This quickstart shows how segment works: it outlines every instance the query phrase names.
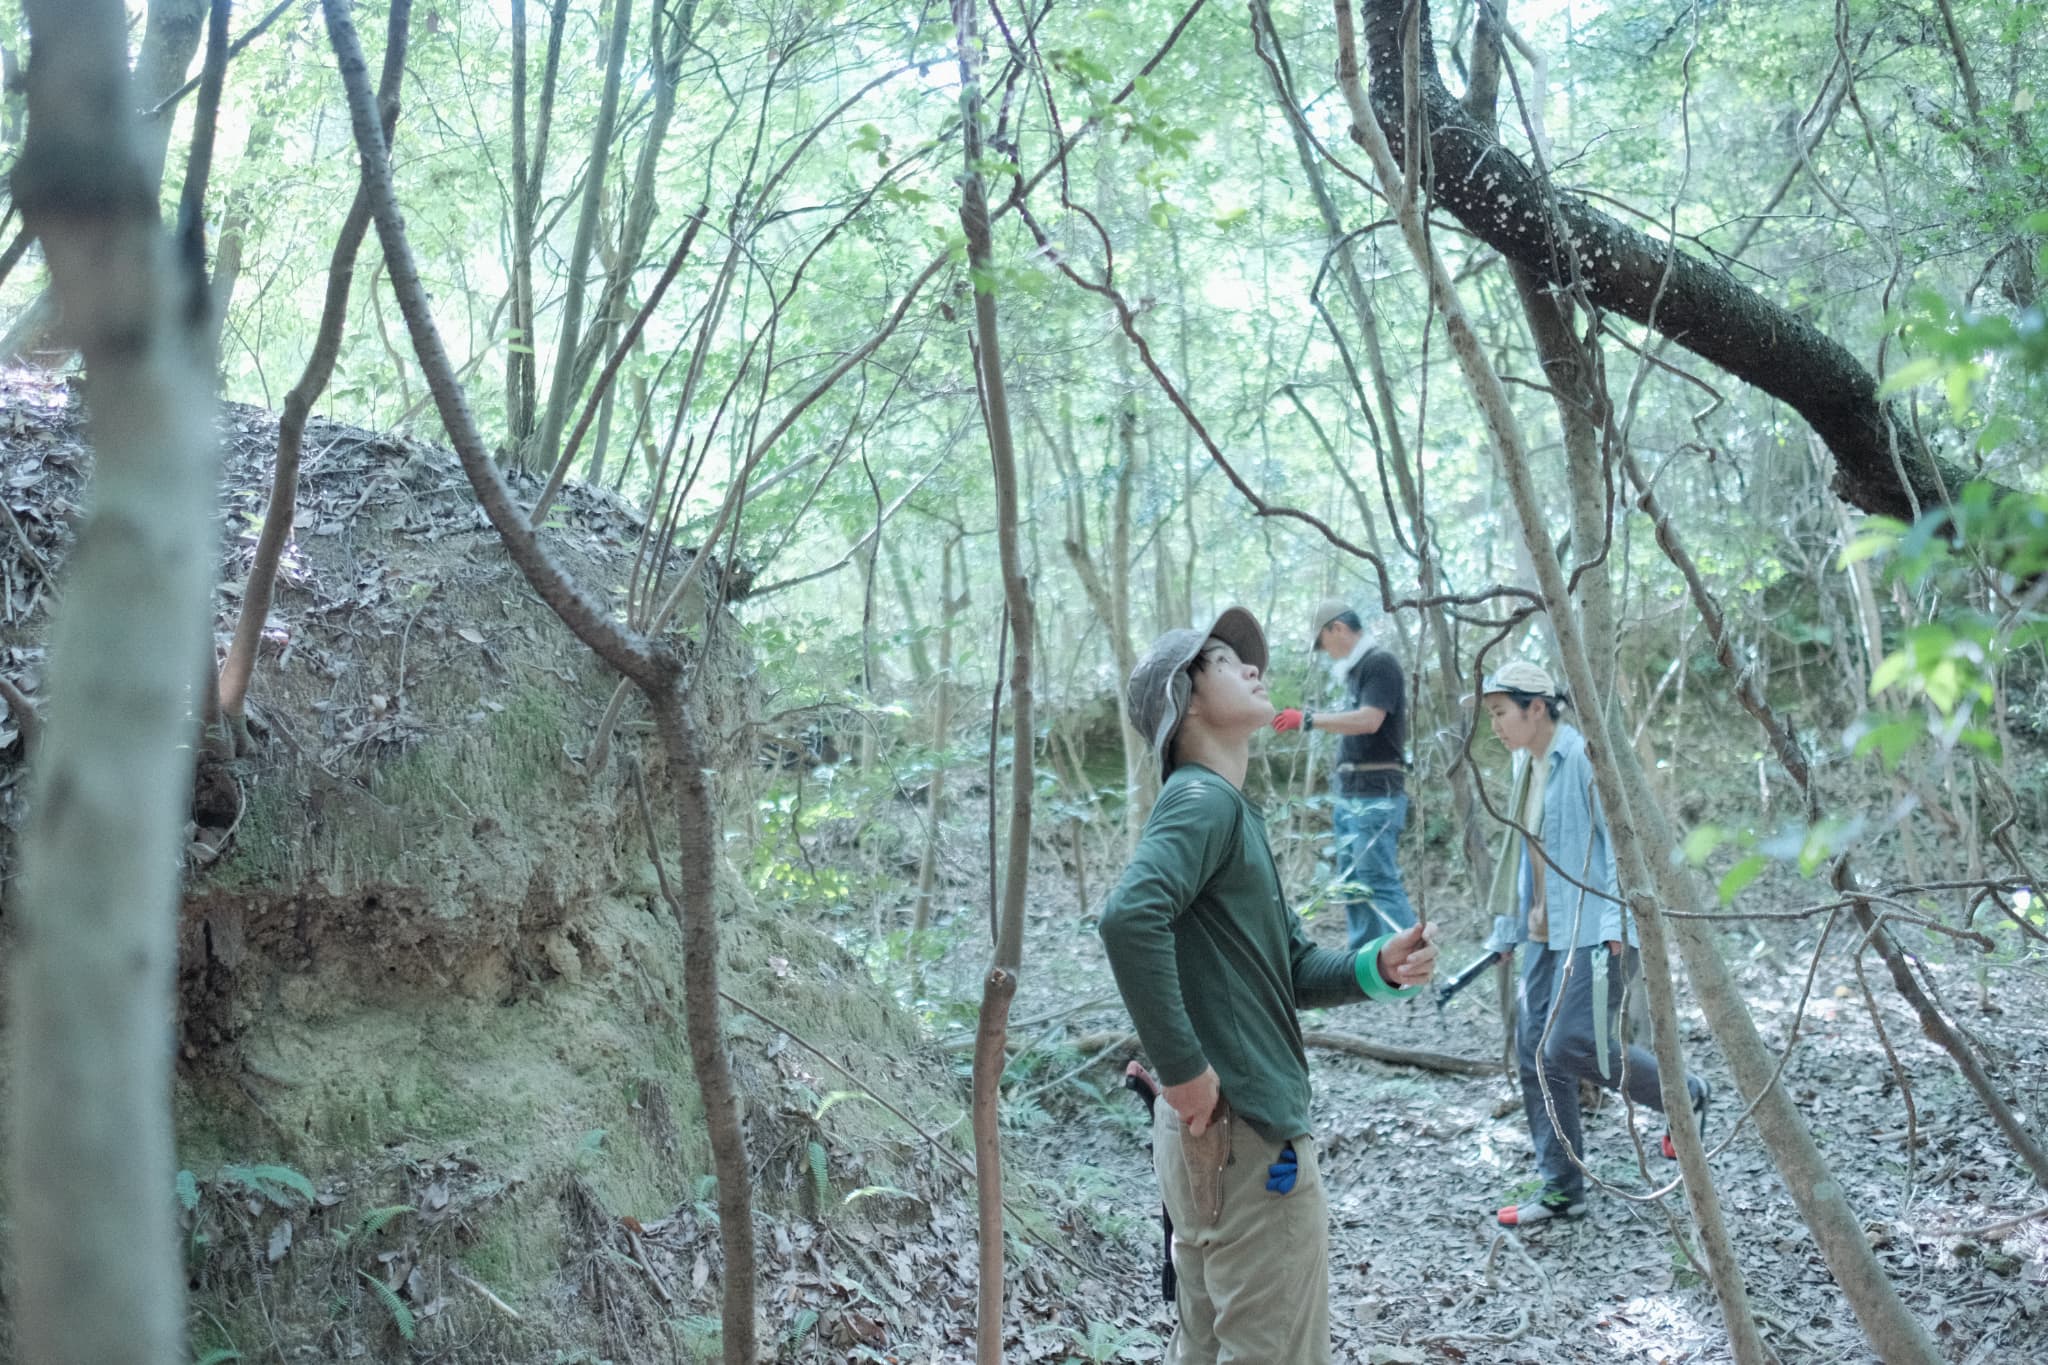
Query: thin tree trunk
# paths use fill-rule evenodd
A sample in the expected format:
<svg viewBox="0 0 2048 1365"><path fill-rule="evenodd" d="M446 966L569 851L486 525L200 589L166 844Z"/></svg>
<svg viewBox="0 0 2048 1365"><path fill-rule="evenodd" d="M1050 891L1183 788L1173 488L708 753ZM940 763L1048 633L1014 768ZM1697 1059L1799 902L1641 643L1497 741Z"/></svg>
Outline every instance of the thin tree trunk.
<svg viewBox="0 0 2048 1365"><path fill-rule="evenodd" d="M718 929L711 888L716 826L695 728L680 692L683 665L675 654L625 625L553 562L516 504L477 426L437 329L403 225L369 79L346 0L323 0L323 8L347 95L351 121L393 290L442 420L479 502L513 562L536 593L583 643L640 689L654 715L671 766L685 873L675 910L685 942L686 1035L711 1137L724 1265L721 1343L727 1365L754 1365L759 1330L755 1315L756 1255L751 1214L751 1182L718 1008Z"/></svg>
<svg viewBox="0 0 2048 1365"><path fill-rule="evenodd" d="M652 107L625 207L619 245L608 265L596 315L605 322L586 337L578 350L574 387L579 392L609 345L619 322L632 313L627 299L635 273L639 267L659 206L654 192L659 181L660 159L676 106L682 57L693 39L696 0L685 0L676 16L669 17L665 6L657 4L651 12L650 36Z"/></svg>
<svg viewBox="0 0 2048 1365"><path fill-rule="evenodd" d="M757 1265L753 1232L750 1179L738 1098L726 1049L720 1003L719 939L714 896L714 868L721 852L697 725L689 713L679 677L666 688L650 687L645 692L663 745L679 828L678 871L679 896L673 908L683 940L686 1038L703 1105L716 1174L721 1247L724 1252L722 1322L723 1356L728 1365L753 1365L759 1328L755 1312Z"/></svg>
<svg viewBox="0 0 2048 1365"><path fill-rule="evenodd" d="M1861 898L1846 856L1834 867L1834 886L1852 899L1852 913L1888 969L1896 989L1913 1010L1926 1036L1951 1057L1975 1094L2039 1183L2048 1186L2048 1157L2021 1117L1998 1092L1967 1041L1949 1023L1916 980L1906 953L1866 900ZM1779 761L1801 793L1806 823L1816 825L1821 817L1820 799L1812 784L1811 768L1803 746L1764 696L1755 671L1744 668L1723 611L1680 540L1670 516L1660 504L1637 462L1629 455L1625 466L1643 509L1652 519L1659 545L1681 573L1714 643L1718 660L1737 679L1736 698L1759 724Z"/></svg>
<svg viewBox="0 0 2048 1365"><path fill-rule="evenodd" d="M1352 311L1365 352L1381 440L1379 458L1393 473L1413 535L1409 549L1417 565L1418 593L1425 598L1438 592L1439 570L1424 511L1411 472L1402 416L1383 354L1377 314L1358 268L1355 250L1324 177L1319 157L1302 127L1291 83L1291 72L1266 0L1251 0L1255 39L1270 48L1269 77L1287 118L1300 165L1334 251L1333 272ZM1451 769L1452 804L1459 820L1462 852L1473 886L1484 888L1491 867L1472 765L1460 762ZM1454 711L1464 686L1449 625L1442 607L1428 605L1421 613L1436 656L1440 702Z"/></svg>
<svg viewBox="0 0 2048 1365"><path fill-rule="evenodd" d="M1643 889L1648 881L1645 855L1635 837L1629 801L1614 771L1604 705L1592 677L1568 591L1542 511L1521 437L1506 392L1485 356L1465 314L1454 285L1428 239L1421 208L1373 117L1360 81L1350 1L1335 0L1339 40L1339 81L1351 111L1353 137L1366 149L1438 311L1468 385L1486 423L1541 585L1573 691L1578 694L1599 790L1638 927L1664 1106L1677 1145L1688 1201L1701 1236L1736 1358L1746 1365L1762 1365L1769 1357L1748 1306L1746 1288L1699 1140L1678 1033L1662 911Z"/></svg>
<svg viewBox="0 0 2048 1365"><path fill-rule="evenodd" d="M953 556L957 538L942 545L942 563L938 663L934 681L933 724L934 764L927 795L925 842L920 862L912 931L912 963L922 963L918 941L930 924L943 822L946 811L945 792L947 771L946 754L950 739L952 719L954 641L953 617L968 602L964 593L956 600L954 593Z"/></svg>
<svg viewBox="0 0 2048 1365"><path fill-rule="evenodd" d="M239 754L249 748L246 701L284 547L291 535L305 428L312 409L331 378L342 342L358 252L372 218L367 187L360 182L332 249L323 304L311 354L297 384L286 394L280 418L277 451L270 498L242 598L242 609L218 681L218 704ZM394 25L388 34L377 97L380 125L387 148L397 119L407 31L403 25ZM394 12L403 19L404 6Z"/></svg>
<svg viewBox="0 0 2048 1365"><path fill-rule="evenodd" d="M556 459L569 407L575 396L576 358L583 339L581 333L586 275L593 250L604 199L604 185L615 124L626 49L630 34L633 0L613 0L613 17L607 45L605 74L583 186L583 200L566 269L565 296L546 409L542 421L536 453L551 465ZM551 477L536 505L534 523L538 525L560 484L560 473ZM519 462L524 467L527 452L522 452Z"/></svg>
<svg viewBox="0 0 2048 1365"><path fill-rule="evenodd" d="M1130 618L1131 502L1140 471L1134 433L1135 413L1129 404L1121 404L1113 419L1117 428L1118 463L1115 489L1109 507L1109 544L1103 564L1098 564L1090 544L1089 523L1093 510L1074 441L1070 404L1065 394L1059 398L1061 429L1057 440L1045 433L1064 480L1067 533L1061 544L1110 643L1118 685L1114 688L1127 797L1124 832L1127 857L1134 847L1151 803L1143 741L1129 725L1128 702L1122 683L1136 665Z"/></svg>
<svg viewBox="0 0 2048 1365"><path fill-rule="evenodd" d="M512 161L512 332L507 357L506 400L509 443L518 451L533 437L537 400L537 312L533 275L533 254L542 198L541 192L569 0L553 0L542 79L531 142L528 137L526 0L516 0L511 7L512 72L511 87L513 138Z"/></svg>
<svg viewBox="0 0 2048 1365"><path fill-rule="evenodd" d="M977 0L953 0L960 68L964 168L960 216L974 278L975 365L994 472L997 530L1012 653L1009 686L1013 738L1011 802L1005 867L992 961L985 978L973 1077L973 1126L976 1142L980 1280L977 1310L976 1357L979 1365L995 1365L1003 1358L1004 1248L1000 1138L997 1120L1007 1016L1020 974L1035 778L1032 676L1036 610L1019 554L1017 473L994 296L989 287L992 241L986 194L981 174L982 144Z"/></svg>
<svg viewBox="0 0 2048 1365"><path fill-rule="evenodd" d="M53 290L93 378L88 417L96 458L91 516L81 525L53 635L40 742L7 992L13 1083L8 1113L16 1353L41 1365L162 1365L183 1358L183 1289L170 1188L175 1167L170 1107L178 871L192 783L194 718L191 667L208 647L216 540L218 462L203 271L179 268L160 223L155 180L128 73L125 12L120 0L30 0L29 128L11 188L25 220L44 244Z"/></svg>
<svg viewBox="0 0 2048 1365"><path fill-rule="evenodd" d="M1607 401L1599 386L1596 358L1574 333L1570 304L1527 267L1511 260L1507 264L1544 376L1550 387L1562 432L1570 497L1572 555L1581 567L1574 574L1580 623L1600 695L1613 700L1618 634L1607 557L1613 495L1601 455L1600 436ZM1491 2L1479 7L1465 107L1489 134L1494 133L1505 14ZM1548 92L1536 90L1529 97L1539 101Z"/></svg>
<svg viewBox="0 0 2048 1365"><path fill-rule="evenodd" d="M129 90L135 109L150 109L164 100L184 82L204 31L209 0L151 0ZM61 310L47 288L18 315L0 342L0 363L21 363L56 344ZM166 118L139 121L133 144L149 194L159 194L173 120ZM67 343L53 359L59 364L72 352Z"/></svg>

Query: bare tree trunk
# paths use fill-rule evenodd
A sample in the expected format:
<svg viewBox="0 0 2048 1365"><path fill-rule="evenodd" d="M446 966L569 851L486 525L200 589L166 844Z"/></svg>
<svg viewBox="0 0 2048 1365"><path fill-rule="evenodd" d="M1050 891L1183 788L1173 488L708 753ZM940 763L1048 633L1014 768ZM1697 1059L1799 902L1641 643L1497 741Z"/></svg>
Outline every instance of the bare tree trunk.
<svg viewBox="0 0 2048 1365"><path fill-rule="evenodd" d="M1066 485L1065 507L1068 531L1061 544L1109 641L1119 684L1114 688L1127 797L1124 826L1126 856L1134 848L1151 804L1152 787L1143 742L1129 724L1127 698L1121 682L1137 664L1130 619L1131 503L1141 469L1134 434L1136 414L1130 401L1120 404L1114 418L1119 456L1115 489L1109 507L1109 540L1104 563L1098 563L1090 544L1089 523L1093 510L1087 480L1074 444L1070 405L1064 393L1060 399L1061 429L1056 439L1046 435Z"/></svg>
<svg viewBox="0 0 2048 1365"><path fill-rule="evenodd" d="M512 131L512 340L508 348L506 384L507 438L514 450L522 449L533 435L537 402L536 305L533 276L533 255L541 202L541 190L569 0L555 0L550 11L550 23L534 132L529 143L526 0L515 0L511 7L512 71L511 75Z"/></svg>
<svg viewBox="0 0 2048 1365"><path fill-rule="evenodd" d="M957 537L942 545L942 565L938 663L934 680L933 739L936 754L927 795L925 844L920 862L913 922L911 951L913 963L922 963L918 941L929 926L935 890L940 841L946 809L945 794L947 772L946 751L951 735L953 691L954 615L968 603L965 591L956 599L954 593L953 558Z"/></svg>
<svg viewBox="0 0 2048 1365"><path fill-rule="evenodd" d="M652 106L620 227L620 242L608 265L596 315L603 324L589 332L578 349L573 388L579 392L611 343L620 322L631 315L628 297L657 213L656 188L659 182L660 158L676 107L683 55L694 38L695 0L685 0L674 17L659 3L651 11L649 46L651 65Z"/></svg>
<svg viewBox="0 0 2048 1365"><path fill-rule="evenodd" d="M1003 1358L1004 1256L1001 1153L997 1111L1008 1013L1020 973L1035 781L1032 679L1035 608L1019 553L1017 473L994 297L989 284L992 242L986 193L981 174L982 146L978 0L953 0L960 68L964 167L960 216L974 278L976 371L993 466L996 495L996 522L1012 652L1009 686L1013 738L1011 804L1002 892L992 960L984 982L973 1077L973 1126L976 1147L980 1282L977 1310L976 1357L980 1365L995 1365Z"/></svg>
<svg viewBox="0 0 2048 1365"><path fill-rule="evenodd" d="M726 1365L753 1365L759 1328L755 1313L757 1266L753 1233L750 1180L738 1098L725 1045L720 1005L719 941L713 883L719 841L698 733L677 677L668 688L645 690L663 745L679 828L678 877L680 895L672 907L684 942L685 1032L704 1109L716 1174L721 1247L725 1255L721 1337Z"/></svg>
<svg viewBox="0 0 2048 1365"><path fill-rule="evenodd" d="M584 644L639 688L653 713L671 766L685 875L674 908L685 943L686 1035L711 1138L724 1265L721 1343L726 1365L754 1365L760 1330L754 1313L757 1265L751 1210L751 1181L719 1012L718 930L711 885L716 826L694 724L681 694L683 666L674 653L625 625L554 563L515 502L480 433L435 325L403 224L363 57L346 0L323 0L323 8L347 95L351 121L392 287L442 420L483 511L528 584Z"/></svg>
<svg viewBox="0 0 2048 1365"><path fill-rule="evenodd" d="M1449 276L1428 239L1421 208L1373 117L1360 81L1350 0L1335 0L1339 40L1339 80L1352 114L1354 139L1366 149L1438 311L1474 399L1484 416L1537 572L1573 691L1582 698L1581 712L1601 798L1641 937L1663 1102L1678 1149L1688 1202L1701 1236L1736 1358L1746 1365L1762 1365L1769 1357L1748 1306L1747 1293L1695 1124L1678 1032L1662 911L1644 889L1648 881L1645 854L1636 841L1627 797L1613 768L1605 707L1593 679L1563 574L1542 511L1521 437L1506 392L1480 347Z"/></svg>
<svg viewBox="0 0 2048 1365"><path fill-rule="evenodd" d="M281 415L271 494L243 595L241 613L218 680L218 704L239 754L249 748L246 702L263 629L268 616L282 552L291 535L305 428L311 409L330 381L342 341L357 255L372 218L367 187L360 183L331 252L323 307L310 356L297 384L286 394ZM388 35L377 98L380 124L387 148L397 119L407 33L403 26L394 26Z"/></svg>
<svg viewBox="0 0 2048 1365"><path fill-rule="evenodd" d="M1380 436L1379 458L1394 474L1412 532L1412 541L1404 544L1416 562L1419 594L1428 598L1438 590L1439 570L1423 507L1412 476L1401 413L1382 351L1378 317L1358 268L1355 251L1327 185L1318 156L1302 125L1291 84L1291 72L1266 0L1252 0L1255 39L1271 49L1267 71L1289 124L1298 159L1334 250L1333 271L1355 319L1366 356ZM1458 762L1451 771L1452 804L1459 819L1462 851L1473 886L1484 889L1491 867L1472 765ZM1422 608L1423 626L1436 653L1439 701L1454 712L1464 688L1449 625L1441 606Z"/></svg>
<svg viewBox="0 0 2048 1365"><path fill-rule="evenodd" d="M135 109L149 109L165 99L184 82L204 30L209 0L151 0L129 90ZM21 363L52 346L60 318L59 302L46 288L19 314L0 341L0 363ZM174 120L166 117L138 122L134 145L149 194L158 194ZM44 359L58 365L72 352L66 344L53 356L45 354Z"/></svg>
<svg viewBox="0 0 2048 1365"><path fill-rule="evenodd" d="M613 13L606 53L605 75L583 187L583 201L566 270L566 290L546 409L542 421L536 451L550 465L555 461L575 386L577 353L583 339L581 332L586 276L593 251L601 212L626 50L630 34L633 0L611 0ZM543 519L560 481L560 473L552 476L535 506L535 525ZM516 461L523 467L530 452L521 449Z"/></svg>
<svg viewBox="0 0 2048 1365"><path fill-rule="evenodd" d="M44 243L54 293L91 371L90 430L96 454L92 512L80 529L54 634L23 874L8 999L12 1073L8 1148L18 1357L50 1365L167 1365L183 1358L182 1284L170 1187L175 1168L170 1108L178 872L191 790L195 718L192 666L209 645L215 545L217 458L204 272L178 268L160 222L150 157L128 74L124 6L117 0L30 0L29 129L11 188L26 222Z"/></svg>

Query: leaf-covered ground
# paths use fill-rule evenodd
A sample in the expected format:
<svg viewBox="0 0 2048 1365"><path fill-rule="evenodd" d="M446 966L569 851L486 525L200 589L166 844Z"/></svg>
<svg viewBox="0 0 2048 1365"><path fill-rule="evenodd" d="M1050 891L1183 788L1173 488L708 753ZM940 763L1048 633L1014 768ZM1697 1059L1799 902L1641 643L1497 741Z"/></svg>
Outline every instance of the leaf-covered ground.
<svg viewBox="0 0 2048 1365"><path fill-rule="evenodd" d="M1650 1203L1642 1193L1676 1178L1676 1166L1657 1155L1658 1116L1637 1117L1649 1169L1639 1169L1618 1097L1587 1117L1593 1170L1610 1185L1581 1222L1513 1233L1494 1226L1493 1210L1530 1190L1534 1164L1516 1087L1505 1079L1444 1075L1316 1050L1310 1055L1332 1207L1332 1312L1338 1360L1366 1362L1711 1362L1731 1359L1713 1293L1685 1258L1672 1227L1687 1225L1681 1193ZM1975 1365L2048 1359L2048 1219L1983 1231L2042 1208L2043 1198L1943 1055L1926 1042L1879 972L1866 970L1912 1094L1916 1135L1909 1165L1907 1108L1875 1031L1847 949L1854 936L1838 929L1819 963L1784 1080L1863 1215L1865 1230L1901 1292L1951 1360ZM1074 1340L1146 1333L1107 1359L1156 1360L1172 1314L1157 1301L1156 1197L1137 1101L1115 1088L1117 1066L1086 1066L1060 1043L1128 1031L1092 927L1050 866L1040 880L1018 1020L1077 1011L1019 1033L1046 1057L1012 1088L1011 1179L1081 1203L1086 1221L1078 1247L1102 1267L1069 1296L1024 1272L1020 1360L1089 1359ZM1736 1127L1733 1085L1695 1010L1686 1008L1688 1060L1718 1087L1708 1129L1714 1172L1766 1340L1785 1362L1875 1360L1751 1126ZM1929 964L1949 1003L1988 1046L2001 1087L2031 1117L2048 1094L2048 987L2030 966L1992 969L1993 1015L1982 1015L1970 966ZM1501 1041L1490 981L1481 980L1440 1017L1427 1001L1324 1011L1316 1024L1419 1050L1497 1057ZM1803 991L1821 920L1731 929L1722 940L1767 1043L1782 1049ZM901 1359L951 1359L968 1348L936 1332L934 1352ZM1452 927L1451 967L1475 954ZM1340 928L1326 915L1315 932L1336 943ZM935 1317L963 1321L948 1304L931 1303ZM1048 1279L1066 1268L1037 1257Z"/></svg>

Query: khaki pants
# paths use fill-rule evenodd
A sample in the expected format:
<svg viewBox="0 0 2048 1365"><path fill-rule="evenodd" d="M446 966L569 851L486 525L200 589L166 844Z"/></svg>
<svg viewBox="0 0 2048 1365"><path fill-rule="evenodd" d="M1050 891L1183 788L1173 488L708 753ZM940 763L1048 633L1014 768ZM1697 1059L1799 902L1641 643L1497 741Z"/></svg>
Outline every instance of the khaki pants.
<svg viewBox="0 0 2048 1365"><path fill-rule="evenodd" d="M1311 1136L1293 1138L1299 1169L1292 1192L1282 1196L1265 1190L1269 1166L1278 1158L1282 1144L1267 1142L1239 1117L1230 1116L1220 1215L1212 1222L1198 1208L1183 1146L1186 1129L1173 1109L1162 1101L1154 1107L1154 1164L1174 1227L1172 1252L1178 1280L1178 1324L1165 1356L1170 1365L1330 1365L1332 1358L1328 1314L1328 1205Z"/></svg>

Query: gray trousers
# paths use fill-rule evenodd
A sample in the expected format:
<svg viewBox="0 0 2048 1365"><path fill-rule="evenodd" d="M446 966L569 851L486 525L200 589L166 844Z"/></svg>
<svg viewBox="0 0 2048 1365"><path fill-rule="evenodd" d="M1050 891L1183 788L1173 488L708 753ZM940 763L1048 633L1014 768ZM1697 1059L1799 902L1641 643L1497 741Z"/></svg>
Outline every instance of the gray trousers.
<svg viewBox="0 0 2048 1365"><path fill-rule="evenodd" d="M1608 999L1608 1076L1600 1076L1593 1013L1593 976L1596 960L1611 957L1605 943L1567 950L1524 944L1524 967L1520 976L1517 1056L1525 1109L1544 1187L1576 1198L1584 1194L1585 1178L1572 1156L1585 1160L1578 1084L1582 1077L1613 1091L1625 1085L1628 1099L1637 1106L1664 1112L1655 1056L1641 1046L1622 1047L1620 1017L1624 982L1635 982L1640 975L1639 952L1632 946L1610 964ZM1689 1092L1697 1085L1688 1077Z"/></svg>

